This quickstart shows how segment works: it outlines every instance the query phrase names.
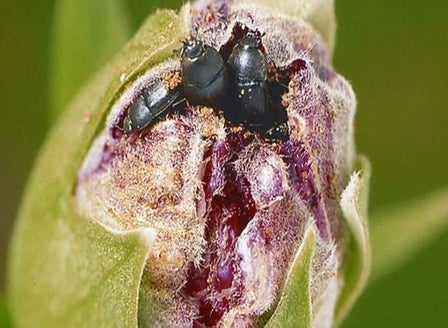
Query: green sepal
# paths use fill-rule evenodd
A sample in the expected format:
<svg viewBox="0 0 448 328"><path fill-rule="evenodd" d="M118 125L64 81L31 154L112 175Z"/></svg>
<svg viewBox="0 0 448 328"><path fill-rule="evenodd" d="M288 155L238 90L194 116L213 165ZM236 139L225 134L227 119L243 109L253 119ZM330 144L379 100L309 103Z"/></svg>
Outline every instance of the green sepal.
<svg viewBox="0 0 448 328"><path fill-rule="evenodd" d="M347 229L345 239L344 260L342 270L342 279L344 284L339 297L335 312L335 326L339 325L348 313L361 293L367 282L370 273L371 257L369 235L367 220L368 212L368 200L370 173L370 165L367 159L361 156L357 159L356 170L351 177L348 185L342 193L340 202Z"/></svg>
<svg viewBox="0 0 448 328"><path fill-rule="evenodd" d="M253 2L253 3L264 6L269 7L272 12L291 17L295 19L303 19L312 25L315 30L319 32L323 40L326 45L330 55L332 54L334 47L335 41L336 21L334 5L334 0L295 0L283 1L261 0L244 0L241 2L248 3Z"/></svg>
<svg viewBox="0 0 448 328"><path fill-rule="evenodd" d="M272 316L265 327L272 328L310 328L312 317L310 288L311 278L311 268L312 260L316 244L315 230L310 226L305 233L304 237L287 277L284 289L281 295L280 300Z"/></svg>
<svg viewBox="0 0 448 328"><path fill-rule="evenodd" d="M112 58L131 36L131 32L127 9L124 3L118 0L79 0L75 1L65 0L58 0L55 4L51 51L50 58L50 95L51 107L50 118L52 122L58 117L81 86L91 75Z"/></svg>
<svg viewBox="0 0 448 328"><path fill-rule="evenodd" d="M189 32L185 19L172 11L164 10L149 17L140 30L114 61L101 70L80 92L50 135L41 151L26 190L12 241L8 269L8 295L13 321L20 327L113 327L135 327L137 323L138 289L153 235L149 230L133 231L124 234L110 231L96 223L93 219L78 216L73 198L78 172L86 154L98 132L104 128L104 121L112 105L137 77L154 65L174 55L173 50L180 47L180 40L185 39Z"/></svg>
<svg viewBox="0 0 448 328"><path fill-rule="evenodd" d="M140 26L141 22L148 16L154 13L158 8L163 9L172 9L177 10L185 4L186 0L152 0L150 1L127 1L127 5L129 8L131 19L132 25L136 27Z"/></svg>

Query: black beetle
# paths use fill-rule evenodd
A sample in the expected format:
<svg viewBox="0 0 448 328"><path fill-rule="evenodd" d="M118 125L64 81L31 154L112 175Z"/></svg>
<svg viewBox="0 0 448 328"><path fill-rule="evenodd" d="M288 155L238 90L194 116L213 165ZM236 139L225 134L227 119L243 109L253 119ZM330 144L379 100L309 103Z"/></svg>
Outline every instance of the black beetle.
<svg viewBox="0 0 448 328"><path fill-rule="evenodd" d="M253 34L247 34L236 45L233 49L228 60L229 80L232 87L232 93L236 103L231 104L226 112L229 119L238 123L241 123L249 129L260 131L265 131L273 123L268 88L268 63L266 54L261 49L261 41L260 37Z"/></svg>
<svg viewBox="0 0 448 328"><path fill-rule="evenodd" d="M187 99L190 105L208 106L217 110L223 110L226 119L235 124L242 124L246 129L259 132L269 139L287 139L287 118L285 110L275 110L271 97L268 79L268 60L263 48L259 33L245 31L241 39L229 43L231 51L225 55L226 50L221 49L224 53L225 61L218 50L193 37L184 42L181 52L181 66L182 88L168 89L158 80L145 89L129 108L126 116L123 121L123 131L127 135L144 129L158 117L174 106L176 100L183 98Z"/></svg>
<svg viewBox="0 0 448 328"><path fill-rule="evenodd" d="M125 118L123 121L123 130L126 135L130 135L131 133L145 129L151 122L168 110L168 109L180 95L179 91L176 89L171 90L165 87L160 80L157 80L146 89L138 97L131 105Z"/></svg>
<svg viewBox="0 0 448 328"><path fill-rule="evenodd" d="M185 97L191 105L199 105L215 107L218 106L225 95L228 83L227 79L227 75L223 59L216 49L203 43L203 42L192 37L185 42L181 52L181 72L183 88Z"/></svg>

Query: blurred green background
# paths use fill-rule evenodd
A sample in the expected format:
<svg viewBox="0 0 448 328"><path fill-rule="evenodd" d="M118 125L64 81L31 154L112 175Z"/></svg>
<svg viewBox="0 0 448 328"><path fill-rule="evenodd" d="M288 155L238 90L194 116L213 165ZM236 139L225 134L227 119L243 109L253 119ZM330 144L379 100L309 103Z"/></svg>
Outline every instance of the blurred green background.
<svg viewBox="0 0 448 328"><path fill-rule="evenodd" d="M337 70L351 81L359 101L356 125L358 151L369 155L373 165L373 175L371 193L371 211L424 194L448 184L448 31L448 0L417 1L413 0L341 1L337 1L338 32L334 60ZM19 2L1 0L0 6L0 107L3 122L0 132L0 227L0 290L4 289L6 252L19 202L34 159L49 128L49 60L52 18L55 1L35 1ZM343 327L448 327L446 308L448 304L448 234L444 234L398 270L370 284ZM156 4L152 1L127 0L133 29L137 28L146 15ZM169 1L161 2L166 7Z"/></svg>

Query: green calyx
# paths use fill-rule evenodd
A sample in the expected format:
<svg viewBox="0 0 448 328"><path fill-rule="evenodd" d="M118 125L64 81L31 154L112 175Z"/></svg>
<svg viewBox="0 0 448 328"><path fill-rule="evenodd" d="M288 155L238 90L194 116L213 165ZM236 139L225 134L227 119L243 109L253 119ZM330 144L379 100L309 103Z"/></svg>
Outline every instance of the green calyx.
<svg viewBox="0 0 448 328"><path fill-rule="evenodd" d="M149 68L169 57L188 33L179 16L172 11L159 11L146 21L140 30L118 55L114 61L103 68L83 89L74 100L48 138L41 152L27 187L12 242L9 263L8 295L13 321L19 327L60 327L137 326L137 317L139 284L152 238L151 231L135 231L124 234L118 234L108 231L90 219L78 215L72 198L79 168L89 148L116 98L125 91L130 82Z"/></svg>

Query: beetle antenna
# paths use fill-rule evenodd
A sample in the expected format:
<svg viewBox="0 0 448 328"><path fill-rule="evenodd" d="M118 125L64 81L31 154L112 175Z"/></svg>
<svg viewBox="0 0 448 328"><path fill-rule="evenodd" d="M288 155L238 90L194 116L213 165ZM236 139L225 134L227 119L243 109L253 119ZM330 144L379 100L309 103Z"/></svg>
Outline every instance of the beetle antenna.
<svg viewBox="0 0 448 328"><path fill-rule="evenodd" d="M186 102L186 98L184 97L182 97L182 98L173 103L172 107L174 108L185 102Z"/></svg>

